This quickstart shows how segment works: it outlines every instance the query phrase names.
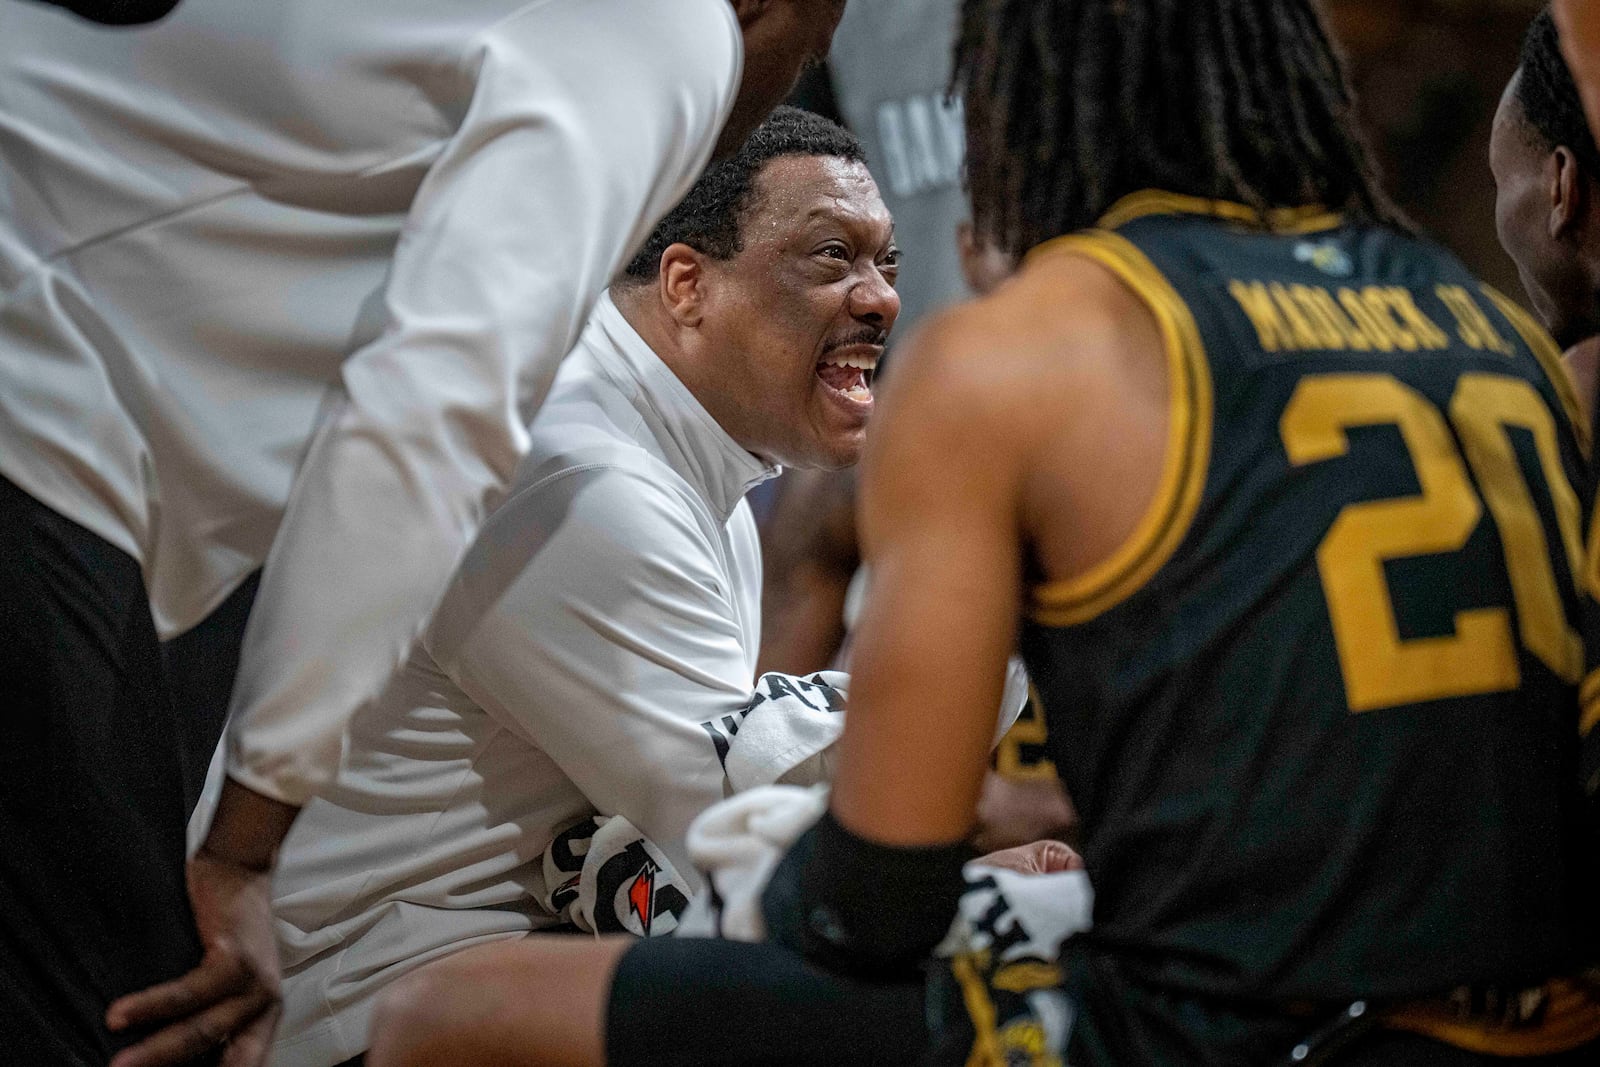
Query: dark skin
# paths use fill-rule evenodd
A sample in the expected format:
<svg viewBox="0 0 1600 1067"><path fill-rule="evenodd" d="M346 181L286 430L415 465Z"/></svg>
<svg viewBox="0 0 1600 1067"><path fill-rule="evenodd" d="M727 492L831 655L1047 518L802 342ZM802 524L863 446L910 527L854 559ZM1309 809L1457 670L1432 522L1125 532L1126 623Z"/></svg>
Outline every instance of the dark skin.
<svg viewBox="0 0 1600 1067"><path fill-rule="evenodd" d="M764 562L763 627L758 673L774 671L800 675L837 665L847 637L843 614L849 587L862 561L856 524L857 478L854 471L791 472L783 479L773 511L761 529ZM974 845L984 853L1075 833L1077 816L1058 778L1052 775L1021 779L990 772L985 781ZM993 291L1015 271L1015 259L978 237L970 223L963 221L954 233L967 285L979 296Z"/></svg>
<svg viewBox="0 0 1600 1067"><path fill-rule="evenodd" d="M772 512L761 528L764 569L762 641L757 674L778 671L795 675L831 668L846 638L843 615L848 587L861 561L854 524L855 477L852 471L815 471L786 473Z"/></svg>
<svg viewBox="0 0 1600 1067"><path fill-rule="evenodd" d="M702 256L695 268L700 279L696 343L673 368L728 434L768 461L792 467L842 469L859 460L873 403L870 387L848 394L831 387L818 370L826 360L876 361L900 308L893 286L899 267L892 222L865 165L834 157L790 156L771 160L756 179L750 220L743 226L742 250L724 262ZM677 292L691 267L668 263L666 284ZM800 353L797 358L774 362L773 352Z"/></svg>
<svg viewBox="0 0 1600 1067"><path fill-rule="evenodd" d="M828 668L837 662L846 638L843 614L848 588L862 560L856 526L857 477L852 471L792 473L781 483L776 505L761 531L765 571L762 645L758 672L804 673ZM962 221L954 234L965 280L972 291L980 296L995 290L1015 269L1015 259L978 237L969 221Z"/></svg>
<svg viewBox="0 0 1600 1067"><path fill-rule="evenodd" d="M1496 223L1500 241L1515 263L1536 312L1564 349L1600 332L1600 202L1600 189L1569 147L1549 144L1527 119L1517 95L1520 71L1507 87L1494 120L1490 149L1490 163L1497 186Z"/></svg>
<svg viewBox="0 0 1600 1067"><path fill-rule="evenodd" d="M1521 71L1508 84L1496 114L1491 135L1490 162L1497 186L1496 223L1500 241L1517 266L1524 287L1540 319L1562 347L1568 349L1567 362L1587 417L1592 418L1600 376L1600 348L1593 340L1600 332L1600 187L1568 147L1551 145L1528 121L1517 94Z"/></svg>
<svg viewBox="0 0 1600 1067"><path fill-rule="evenodd" d="M254 1067L265 1061L280 1012L280 970L270 912L270 884L277 853L300 809L227 780L211 830L186 869L190 898L203 948L203 959L194 970L169 982L118 999L107 1008L106 1024L113 1033L146 1028L151 1036L116 1054L111 1067L174 1067L222 1048L222 1067ZM741 86L716 148L718 158L733 151L790 92L804 67L825 59L846 0L730 0L745 43Z"/></svg>

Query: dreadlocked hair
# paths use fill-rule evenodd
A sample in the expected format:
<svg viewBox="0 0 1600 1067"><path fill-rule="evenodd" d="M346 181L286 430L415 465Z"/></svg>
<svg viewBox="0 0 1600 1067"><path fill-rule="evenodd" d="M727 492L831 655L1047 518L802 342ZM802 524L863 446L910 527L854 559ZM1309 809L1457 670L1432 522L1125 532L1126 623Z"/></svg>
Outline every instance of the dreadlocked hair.
<svg viewBox="0 0 1600 1067"><path fill-rule="evenodd" d="M1051 237L1091 226L1121 197L1148 187L1249 205L1267 222L1271 209L1320 204L1360 219L1407 225L1381 189L1369 150L1357 128L1352 94L1339 57L1310 0L964 0L951 89L965 95L968 176L976 229L1007 250L1020 253Z"/></svg>

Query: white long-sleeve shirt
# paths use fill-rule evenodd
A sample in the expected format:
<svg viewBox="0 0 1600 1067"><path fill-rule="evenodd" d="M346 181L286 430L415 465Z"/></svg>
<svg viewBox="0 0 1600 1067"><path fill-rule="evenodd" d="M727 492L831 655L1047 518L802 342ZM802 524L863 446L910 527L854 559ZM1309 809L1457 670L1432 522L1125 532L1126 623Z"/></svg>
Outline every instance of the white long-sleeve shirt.
<svg viewBox="0 0 1600 1067"><path fill-rule="evenodd" d="M0 474L141 562L159 632L169 637L198 622L272 552L247 639L235 702L230 773L258 791L299 804L333 773L347 716L385 681L430 609L495 489L510 477L527 440L524 428L612 270L697 177L731 105L741 66L740 34L727 0L341 0L188 0L163 24L135 31L94 28L57 9L8 2L0 12Z"/></svg>
<svg viewBox="0 0 1600 1067"><path fill-rule="evenodd" d="M604 297L532 427L532 445L509 496L483 527L408 662L381 700L358 713L334 788L307 806L285 844L273 895L287 980L276 1062L291 1067L325 1067L362 1051L372 997L396 977L444 953L555 924L543 856L558 832L596 813L627 818L694 887L684 839L692 818L728 793L719 747L752 704L760 628L761 556L744 492L776 472L731 439Z"/></svg>

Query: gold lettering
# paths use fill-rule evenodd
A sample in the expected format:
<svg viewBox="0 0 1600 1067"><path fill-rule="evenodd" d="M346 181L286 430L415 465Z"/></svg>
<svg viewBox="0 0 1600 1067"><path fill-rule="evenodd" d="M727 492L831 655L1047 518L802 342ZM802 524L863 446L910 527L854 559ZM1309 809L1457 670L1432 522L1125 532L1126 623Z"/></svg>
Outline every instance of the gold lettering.
<svg viewBox="0 0 1600 1067"><path fill-rule="evenodd" d="M1396 348L1409 352L1417 351L1421 346L1421 342L1401 318L1391 299L1389 288L1369 285L1360 292L1362 301L1373 315L1383 323Z"/></svg>
<svg viewBox="0 0 1600 1067"><path fill-rule="evenodd" d="M1331 293L1321 287L1306 287L1308 298L1316 304L1322 318L1329 322L1342 338L1343 346L1355 351L1369 351L1375 346L1364 330L1345 313L1335 301Z"/></svg>
<svg viewBox="0 0 1600 1067"><path fill-rule="evenodd" d="M1236 280L1229 283L1230 293L1250 320L1257 333L1262 348L1268 352L1277 352L1283 349L1293 350L1295 346L1288 327L1281 318L1274 303L1265 286L1258 282L1248 283Z"/></svg>
<svg viewBox="0 0 1600 1067"><path fill-rule="evenodd" d="M1269 289L1284 320L1287 321L1292 331L1296 347L1302 350L1320 348L1319 341L1311 324L1295 303L1283 285L1275 282L1270 284Z"/></svg>
<svg viewBox="0 0 1600 1067"><path fill-rule="evenodd" d="M1381 352L1392 352L1395 345L1386 316L1374 314L1363 299L1361 294L1351 288L1341 288L1337 293L1339 302L1354 322L1358 324L1373 348Z"/></svg>
<svg viewBox="0 0 1600 1067"><path fill-rule="evenodd" d="M1416 304L1410 291L1400 286L1388 287L1388 300L1404 321L1409 325L1422 347L1432 350L1443 350L1450 346L1449 338Z"/></svg>
<svg viewBox="0 0 1600 1067"><path fill-rule="evenodd" d="M1318 347L1332 351L1342 351L1347 347L1345 339L1337 321L1329 319L1324 309L1315 298L1317 290L1307 286L1297 284L1289 287L1289 293L1312 327L1318 339Z"/></svg>
<svg viewBox="0 0 1600 1067"><path fill-rule="evenodd" d="M1488 349L1502 355L1510 356L1514 353L1509 343L1495 328L1492 322L1466 289L1458 286L1441 285L1436 287L1436 293L1457 320L1458 334L1463 343L1476 350Z"/></svg>

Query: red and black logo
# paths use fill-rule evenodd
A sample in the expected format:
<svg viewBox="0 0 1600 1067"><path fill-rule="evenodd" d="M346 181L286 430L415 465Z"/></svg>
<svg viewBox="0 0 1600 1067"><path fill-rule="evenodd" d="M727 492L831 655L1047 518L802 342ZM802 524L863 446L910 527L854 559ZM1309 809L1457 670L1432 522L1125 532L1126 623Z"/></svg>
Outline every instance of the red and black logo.
<svg viewBox="0 0 1600 1067"><path fill-rule="evenodd" d="M644 866L640 869L628 891L629 909L638 917L645 936L650 934L655 904L655 876L659 869L653 861L647 859Z"/></svg>
<svg viewBox="0 0 1600 1067"><path fill-rule="evenodd" d="M682 915L688 904L687 898L679 887L669 882L658 886L656 876L661 870L640 841L636 841L601 866L597 881L595 921L600 933L631 932L650 935L654 925L664 914L676 919ZM635 915L641 929L629 931L624 919ZM614 902L614 907L605 907L605 902Z"/></svg>

